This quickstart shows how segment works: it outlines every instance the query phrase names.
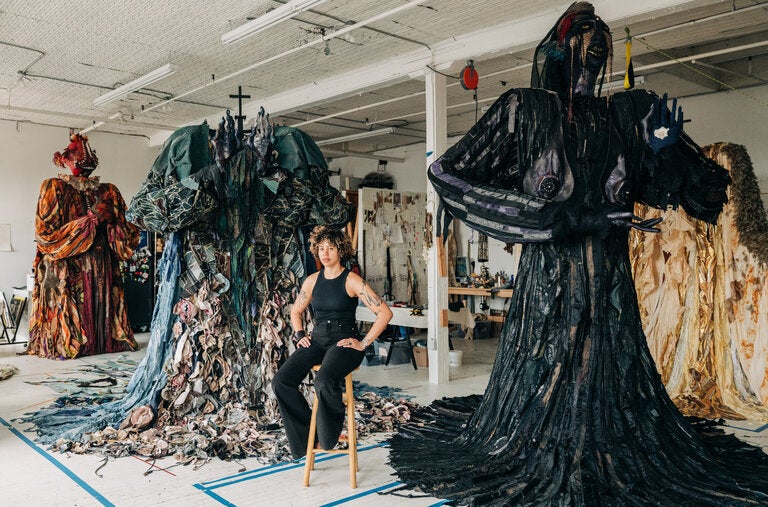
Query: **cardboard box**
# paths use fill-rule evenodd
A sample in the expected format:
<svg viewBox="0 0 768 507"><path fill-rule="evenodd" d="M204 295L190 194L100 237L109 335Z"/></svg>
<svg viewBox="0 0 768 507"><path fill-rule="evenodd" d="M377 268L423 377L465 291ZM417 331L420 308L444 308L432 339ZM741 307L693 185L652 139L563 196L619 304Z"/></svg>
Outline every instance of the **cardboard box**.
<svg viewBox="0 0 768 507"><path fill-rule="evenodd" d="M417 366L425 367L429 367L428 360L428 352L426 347L420 347L416 346L418 347L413 347L413 351Z"/></svg>

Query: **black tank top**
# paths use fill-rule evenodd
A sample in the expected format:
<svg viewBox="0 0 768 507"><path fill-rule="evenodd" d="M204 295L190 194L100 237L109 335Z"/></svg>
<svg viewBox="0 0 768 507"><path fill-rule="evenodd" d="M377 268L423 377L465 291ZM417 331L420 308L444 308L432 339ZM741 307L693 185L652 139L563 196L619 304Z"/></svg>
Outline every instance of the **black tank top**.
<svg viewBox="0 0 768 507"><path fill-rule="evenodd" d="M333 279L326 279L324 275L324 267L319 273L312 294L312 299L311 303L316 321L336 319L341 320L355 320L355 314L358 303L358 297L350 297L347 293L345 286L346 279L350 271L345 268L340 275Z"/></svg>

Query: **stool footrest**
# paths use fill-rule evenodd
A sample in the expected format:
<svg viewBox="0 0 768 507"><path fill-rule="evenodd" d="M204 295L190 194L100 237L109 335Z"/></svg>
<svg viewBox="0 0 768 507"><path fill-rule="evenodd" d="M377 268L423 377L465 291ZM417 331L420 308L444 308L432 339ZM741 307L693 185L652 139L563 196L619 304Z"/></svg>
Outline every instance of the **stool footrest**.
<svg viewBox="0 0 768 507"><path fill-rule="evenodd" d="M313 454L325 453L332 454L349 454L353 452L348 449L334 449L330 450L318 449L312 449L311 452Z"/></svg>

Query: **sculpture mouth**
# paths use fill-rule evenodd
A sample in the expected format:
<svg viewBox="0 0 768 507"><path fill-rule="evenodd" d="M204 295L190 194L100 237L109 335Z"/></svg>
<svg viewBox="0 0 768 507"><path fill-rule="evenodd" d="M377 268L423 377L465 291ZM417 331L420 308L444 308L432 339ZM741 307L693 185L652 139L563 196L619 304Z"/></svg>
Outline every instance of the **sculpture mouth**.
<svg viewBox="0 0 768 507"><path fill-rule="evenodd" d="M589 54L596 57L602 58L606 56L607 52L606 48L600 46L596 46L594 47L590 47L587 52Z"/></svg>

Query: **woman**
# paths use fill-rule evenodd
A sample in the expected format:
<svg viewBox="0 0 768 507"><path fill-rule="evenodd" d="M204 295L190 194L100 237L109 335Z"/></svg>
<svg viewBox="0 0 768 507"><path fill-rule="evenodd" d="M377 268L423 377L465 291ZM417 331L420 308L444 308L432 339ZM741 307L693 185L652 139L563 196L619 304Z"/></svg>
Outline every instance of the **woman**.
<svg viewBox="0 0 768 507"><path fill-rule="evenodd" d="M297 388L314 365L322 364L314 379L316 397L319 401L317 419L317 440L322 449L332 449L338 441L345 416L340 387L341 380L361 363L366 349L386 327L393 313L361 277L345 268L342 264L353 252L349 239L343 231L323 226L316 226L310 236L310 251L322 264L321 270L309 276L303 284L290 313L294 335L298 348L281 367L271 382L284 423L292 455L296 459L306 456L311 412L305 399ZM355 318L358 297L377 317L364 339L359 339ZM307 333L303 316L311 302L314 315L314 326L311 334Z"/></svg>
<svg viewBox="0 0 768 507"><path fill-rule="evenodd" d="M653 230L659 219L639 220L631 213L636 200L660 208L679 205L699 221L715 222L726 199L727 172L707 158L682 130L683 114L645 90L634 90L608 97L593 96L611 60L611 33L589 3L577 2L568 9L535 51L531 89L513 89L501 96L472 130L430 167L429 176L449 213L501 241L524 243L513 295L485 395L471 399L441 401L411 417L411 423L391 440L390 460L403 483L467 505L742 505L768 502L768 455L735 439L687 422L671 402L656 371L643 334L628 258L628 227ZM547 55L540 75L535 56Z"/></svg>

